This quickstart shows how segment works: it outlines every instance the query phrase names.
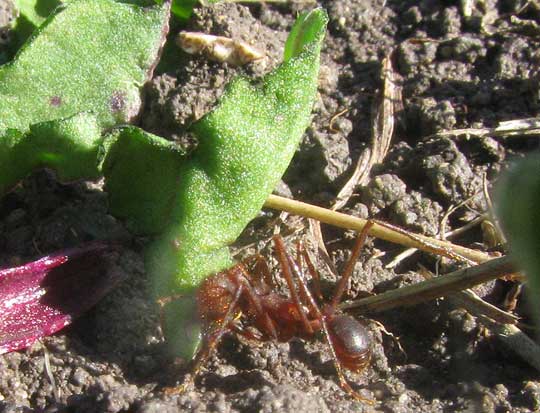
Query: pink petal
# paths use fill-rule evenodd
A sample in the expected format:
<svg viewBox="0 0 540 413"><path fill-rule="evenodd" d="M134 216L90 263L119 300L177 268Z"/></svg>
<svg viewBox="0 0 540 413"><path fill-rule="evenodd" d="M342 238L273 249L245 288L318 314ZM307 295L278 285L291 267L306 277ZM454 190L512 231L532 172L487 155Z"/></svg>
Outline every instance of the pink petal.
<svg viewBox="0 0 540 413"><path fill-rule="evenodd" d="M82 247L66 250L14 268L0 269L0 354L28 347L40 338L53 334L72 322L72 320L91 308L108 292L113 288L122 277L117 271L108 271L115 248L101 243L93 243Z"/></svg>

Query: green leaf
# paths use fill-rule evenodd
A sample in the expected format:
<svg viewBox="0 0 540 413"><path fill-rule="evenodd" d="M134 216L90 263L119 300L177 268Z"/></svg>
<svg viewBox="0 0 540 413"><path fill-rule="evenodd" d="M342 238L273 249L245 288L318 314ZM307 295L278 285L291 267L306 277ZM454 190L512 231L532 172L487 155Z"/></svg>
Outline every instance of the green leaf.
<svg viewBox="0 0 540 413"><path fill-rule="evenodd" d="M198 2L198 0L172 0L171 13L177 18L179 22L184 23L188 21L192 14L193 10L195 6ZM163 3L163 0L154 0L156 3L161 4Z"/></svg>
<svg viewBox="0 0 540 413"><path fill-rule="evenodd" d="M14 3L19 12L19 16L24 16L30 23L36 27L40 25L51 13L56 7L63 2L60 0L15 0Z"/></svg>
<svg viewBox="0 0 540 413"><path fill-rule="evenodd" d="M320 49L325 27L320 30L317 41L308 44L300 55L286 62L264 79L262 85L255 86L243 78L238 78L231 83L215 109L193 125L192 130L199 140L198 146L187 162L182 164L181 181L168 230L160 244L165 246L163 254L158 253L161 269L155 273L159 279L167 278L169 286L163 291L170 291L173 285L177 290L192 289L208 274L222 268L222 263L216 265L207 255L226 255L218 251L234 241L250 220L254 218L286 169L302 135L310 120L310 115L316 92ZM183 245L180 254L172 245L176 241ZM318 13L325 18L326 14L319 9ZM173 259L169 263L166 257Z"/></svg>
<svg viewBox="0 0 540 413"><path fill-rule="evenodd" d="M99 162L102 140L101 131L95 116L88 113L82 113L71 118L44 122L32 125L25 134L13 129L8 130L0 139L0 193L7 191L15 183L23 178L32 170L45 167L56 171L59 179L65 181L80 179L94 179L100 176Z"/></svg>
<svg viewBox="0 0 540 413"><path fill-rule="evenodd" d="M21 45L44 20L50 15L52 11L63 2L60 0L15 0L14 4L18 10L19 14L14 24L13 29L16 34L17 40L17 45Z"/></svg>
<svg viewBox="0 0 540 413"><path fill-rule="evenodd" d="M530 300L537 322L540 322L540 200L540 154L535 154L516 163L502 178L497 189L497 211L502 223L504 231L508 238L511 255L515 258L516 265L520 266L524 271L530 284Z"/></svg>
<svg viewBox="0 0 540 413"><path fill-rule="evenodd" d="M173 0L171 11L174 16L181 21L187 21L191 17L193 10L194 6L196 5L198 0Z"/></svg>
<svg viewBox="0 0 540 413"><path fill-rule="evenodd" d="M0 132L10 128L26 131L31 124L72 116L77 113L87 111L94 112L101 126L106 127L133 120L138 113L141 105L140 89L152 71L159 53L167 27L169 2L162 6L143 8L110 0L73 0L50 16L23 47L14 60L0 68Z"/></svg>
<svg viewBox="0 0 540 413"><path fill-rule="evenodd" d="M176 192L182 183L179 179L179 172L186 153L172 142L148 133L136 127L121 127L109 134L105 142L105 146L107 154L103 166L103 172L106 183L105 189L109 194L109 200L110 210L113 215L125 219L129 228L136 233L149 234L158 234L164 231L171 219L171 211Z"/></svg>
<svg viewBox="0 0 540 413"><path fill-rule="evenodd" d="M81 160L79 155L98 156L94 146L88 149L100 135L103 128L130 121L137 115L141 105L140 89L152 71L158 57L168 21L168 5L145 8L119 3L112 0L72 0L69 4L48 18L14 60L0 68L0 196L35 168L48 167L58 170L60 179L68 180L96 177L97 158ZM71 121L46 122L74 117ZM93 131L87 130L91 118ZM94 115L76 115L88 111ZM95 127L99 132L94 137ZM72 153L72 163L68 153Z"/></svg>
<svg viewBox="0 0 540 413"><path fill-rule="evenodd" d="M260 85L255 85L240 77L231 83L215 109L193 125L192 130L199 140L198 147L181 166L179 173L179 183L166 231L149 249L147 265L157 296L166 296L176 293L191 295L205 277L234 264L227 248L256 215L286 169L309 122L312 106L316 95L320 50L326 26L319 26L319 34L298 53L265 78ZM184 357L192 355L196 341L186 340L183 329L193 315L194 310L181 301L166 307L166 333L176 352ZM325 12L319 9L315 12L324 23L327 18Z"/></svg>
<svg viewBox="0 0 540 413"><path fill-rule="evenodd" d="M317 41L320 37L321 30L324 30L327 24L327 16L319 11L321 9L315 9L311 11L303 13L297 18L286 41L284 52L284 61L287 61L296 56L302 51L307 44Z"/></svg>

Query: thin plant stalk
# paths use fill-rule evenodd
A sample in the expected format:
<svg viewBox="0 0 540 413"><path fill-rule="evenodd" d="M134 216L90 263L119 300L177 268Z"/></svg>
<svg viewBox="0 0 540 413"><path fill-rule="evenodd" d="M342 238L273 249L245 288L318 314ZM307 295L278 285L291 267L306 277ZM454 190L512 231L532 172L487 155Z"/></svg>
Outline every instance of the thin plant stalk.
<svg viewBox="0 0 540 413"><path fill-rule="evenodd" d="M393 226L389 224L384 224L380 222L376 222L369 231L369 235L408 247L416 248L428 252L448 256L459 259L459 257L478 263L486 262L494 258L484 252L457 245L450 242L428 237L420 234L415 234ZM270 195L265 202L265 207L288 212L294 214L314 219L327 224L347 229L351 229L360 232L369 220L352 216L324 208L274 195Z"/></svg>
<svg viewBox="0 0 540 413"><path fill-rule="evenodd" d="M445 275L393 290L377 295L346 303L341 304L340 308L344 310L354 310L362 313L369 312L376 312L390 309L395 307L415 305L422 302L438 298L464 290L483 283L490 280L498 278L517 271L508 256L492 259L491 261L480 264L476 266L459 270Z"/></svg>

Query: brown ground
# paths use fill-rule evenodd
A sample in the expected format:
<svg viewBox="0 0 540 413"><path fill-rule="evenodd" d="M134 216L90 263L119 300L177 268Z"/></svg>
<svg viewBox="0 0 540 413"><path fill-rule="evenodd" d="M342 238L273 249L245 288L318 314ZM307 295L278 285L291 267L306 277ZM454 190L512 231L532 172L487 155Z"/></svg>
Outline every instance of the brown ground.
<svg viewBox="0 0 540 413"><path fill-rule="evenodd" d="M0 412L46 411L93 412L333 412L364 411L399 412L531 412L540 410L540 374L485 330L476 317L443 299L407 309L398 309L374 315L400 341L404 354L371 318L366 321L374 338L373 364L362 373L348 375L356 389L379 402L374 408L354 401L339 389L326 346L321 341L255 345L228 336L193 388L180 396L165 396L159 389L182 378L183 370L170 365L159 330L158 309L150 297L141 254L148 240L132 238L116 219L107 214L106 196L96 184L60 185L46 172L38 172L0 201L0 264L6 265L88 240L124 236L132 239L121 258L128 279L94 309L61 334L44 340L28 350L0 356ZM436 133L459 128L496 126L499 121L538 116L540 5L518 0L452 1L335 0L319 2L331 17L323 51L319 93L312 123L280 189L280 193L328 207L351 174L357 159L370 143L372 105L381 85L381 60L391 52L403 91L403 110L397 114L392 145L383 163L373 167L370 183L356 191L343 211L360 216L372 216L433 236L446 210L480 191L483 173L493 183L508 161L538 147L537 138L430 137ZM164 67L148 85L141 125L150 131L182 142L182 130L211 107L225 84L239 70L182 54L177 63ZM249 76L260 75L278 62L286 35L298 11L313 6L299 1L286 4L227 4L199 9L190 23L190 29L247 40L268 54L267 64L245 69ZM418 281L419 263L434 270L434 258L417 254L390 271L383 267L403 248L377 241L365 247L348 292L351 299L365 291L379 292ZM252 243L265 254L275 212L265 211L247 230L237 246L250 246L244 253L255 250ZM352 244L352 233L326 227L322 229L330 252L338 266L343 263ZM458 228L485 211L485 200L479 196L451 216L448 229ZM299 230L289 241L300 238L311 242L305 223L290 216L281 227L284 234ZM454 241L481 249L487 248L479 228ZM498 303L505 286L492 284L477 291ZM344 109L349 110L334 122L335 132L329 130L330 118ZM51 378L44 367L45 354L49 357ZM413 38L430 38L428 42L405 42ZM465 5L474 5L469 16Z"/></svg>

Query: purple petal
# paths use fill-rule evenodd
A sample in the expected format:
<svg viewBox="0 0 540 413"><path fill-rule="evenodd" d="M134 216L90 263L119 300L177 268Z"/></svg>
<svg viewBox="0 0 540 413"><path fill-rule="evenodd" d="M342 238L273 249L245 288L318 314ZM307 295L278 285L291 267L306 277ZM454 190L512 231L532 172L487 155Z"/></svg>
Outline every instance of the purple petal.
<svg viewBox="0 0 540 413"><path fill-rule="evenodd" d="M4 269L0 269L0 354L28 347L40 338L53 334L72 322L72 320L92 307L122 278L118 271L108 271L112 263L115 248L101 243L93 243L83 247L71 249L47 256L19 267Z"/></svg>

